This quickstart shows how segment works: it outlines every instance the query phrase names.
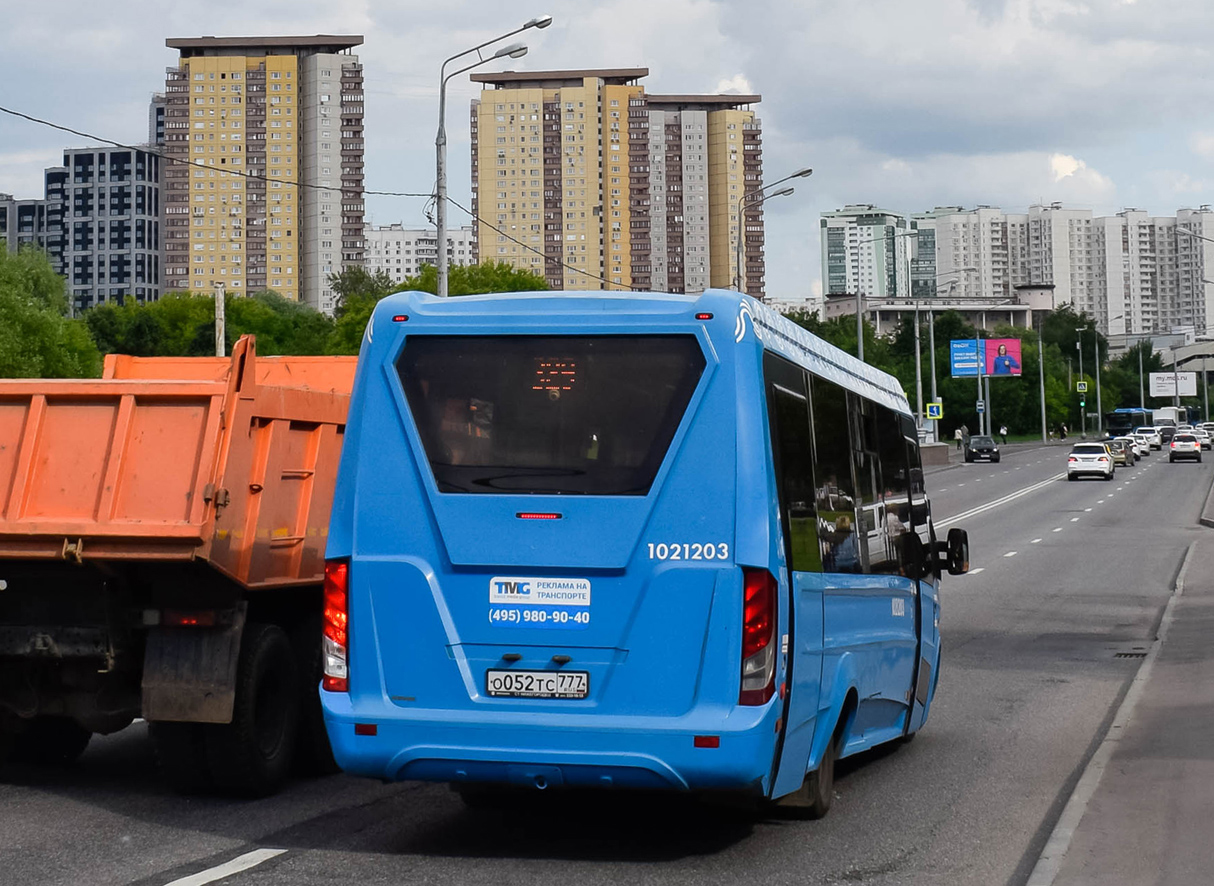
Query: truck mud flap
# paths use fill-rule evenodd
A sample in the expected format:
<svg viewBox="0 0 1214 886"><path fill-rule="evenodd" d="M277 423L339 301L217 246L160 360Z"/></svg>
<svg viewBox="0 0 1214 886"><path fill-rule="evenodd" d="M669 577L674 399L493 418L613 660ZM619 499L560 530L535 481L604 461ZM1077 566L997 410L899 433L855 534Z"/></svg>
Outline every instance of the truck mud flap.
<svg viewBox="0 0 1214 886"><path fill-rule="evenodd" d="M142 715L146 720L226 724L232 721L237 667L246 609L242 605L229 624L215 627L155 627L148 632L142 683Z"/></svg>

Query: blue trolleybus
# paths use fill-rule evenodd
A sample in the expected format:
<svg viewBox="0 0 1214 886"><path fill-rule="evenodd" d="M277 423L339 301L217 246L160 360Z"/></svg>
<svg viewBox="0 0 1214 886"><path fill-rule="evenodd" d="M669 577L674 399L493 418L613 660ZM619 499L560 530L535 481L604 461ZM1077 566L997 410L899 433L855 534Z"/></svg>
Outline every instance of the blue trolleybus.
<svg viewBox="0 0 1214 886"><path fill-rule="evenodd" d="M821 816L830 804L835 760L915 734L929 714L940 665L938 576L967 569L968 543L961 529L938 543L932 529L913 418L898 381L821 341L747 296L712 290L699 297L626 293L531 293L449 298L405 292L381 300L363 338L327 546L322 700L334 754L345 771L381 779L449 782L470 801L499 786L580 786L740 791Z"/></svg>

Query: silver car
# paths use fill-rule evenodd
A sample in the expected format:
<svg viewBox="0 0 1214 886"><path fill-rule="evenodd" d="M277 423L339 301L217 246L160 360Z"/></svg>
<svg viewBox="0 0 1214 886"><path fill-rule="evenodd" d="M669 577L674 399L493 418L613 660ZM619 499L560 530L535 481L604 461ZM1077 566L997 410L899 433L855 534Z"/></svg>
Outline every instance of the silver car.
<svg viewBox="0 0 1214 886"><path fill-rule="evenodd" d="M1140 426L1133 431L1136 436L1140 434L1148 436L1149 440L1149 445L1151 449L1160 450L1162 447L1162 438L1159 428L1152 426Z"/></svg>
<svg viewBox="0 0 1214 886"><path fill-rule="evenodd" d="M1191 433L1176 433L1169 445L1169 461L1174 462L1180 459L1192 459L1198 462L1202 461L1202 454L1201 445L1197 438Z"/></svg>

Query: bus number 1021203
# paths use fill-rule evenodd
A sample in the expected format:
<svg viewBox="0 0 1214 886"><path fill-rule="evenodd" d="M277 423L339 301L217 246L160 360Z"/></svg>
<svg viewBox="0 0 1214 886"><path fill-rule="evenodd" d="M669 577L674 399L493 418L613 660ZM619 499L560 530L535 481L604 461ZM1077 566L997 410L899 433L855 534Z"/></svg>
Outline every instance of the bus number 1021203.
<svg viewBox="0 0 1214 886"><path fill-rule="evenodd" d="M725 543L648 543L648 558L654 560L727 560L729 556L729 545Z"/></svg>

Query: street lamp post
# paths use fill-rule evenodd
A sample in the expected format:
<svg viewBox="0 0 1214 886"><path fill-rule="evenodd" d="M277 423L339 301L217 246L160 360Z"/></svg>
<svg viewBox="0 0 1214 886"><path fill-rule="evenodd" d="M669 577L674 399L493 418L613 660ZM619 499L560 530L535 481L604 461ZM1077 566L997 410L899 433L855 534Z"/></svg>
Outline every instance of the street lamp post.
<svg viewBox="0 0 1214 886"><path fill-rule="evenodd" d="M1084 404L1086 399L1086 393L1081 396L1081 404L1080 408L1081 416L1081 438L1086 438L1086 408ZM1079 357L1079 378L1080 382L1084 382L1084 377L1082 359L1082 349L1081 345L1082 331L1080 330L1078 334L1078 338L1076 346Z"/></svg>
<svg viewBox="0 0 1214 886"><path fill-rule="evenodd" d="M435 190L438 263L437 268L437 294L444 297L448 296L448 264L446 224L447 185L446 174L446 155L447 139L445 123L446 85L451 78L495 59L505 57L520 58L528 52L527 46L522 43L515 43L497 50L491 57L482 56L481 50L492 44L531 28L544 29L552 23L552 15L543 15L530 20L520 27L457 54L445 60L440 69L439 120L436 138L436 183ZM447 75L447 64L475 52L478 60Z"/></svg>
<svg viewBox="0 0 1214 886"><path fill-rule="evenodd" d="M789 195L794 192L794 188L790 187L766 195L761 192L792 179L812 176L813 168L806 167L767 185L740 197L738 207L738 232L736 242L736 289L745 295L745 263L743 247L745 230L745 210L760 205L771 197Z"/></svg>
<svg viewBox="0 0 1214 886"><path fill-rule="evenodd" d="M857 288L856 297L856 318L859 359L863 361L864 355L863 320L862 321L863 306L862 302L863 296L862 292ZM918 228L902 233L872 238L867 240L859 241L853 245L858 246L880 241L895 240L901 237L914 236L919 233ZM895 283L895 298L897 296Z"/></svg>
<svg viewBox="0 0 1214 886"><path fill-rule="evenodd" d="M1098 439L1102 436L1103 429L1102 426L1103 420L1100 377L1101 375L1101 357L1099 345L1099 331L1094 329L1094 339L1096 370L1097 421L1096 435Z"/></svg>

